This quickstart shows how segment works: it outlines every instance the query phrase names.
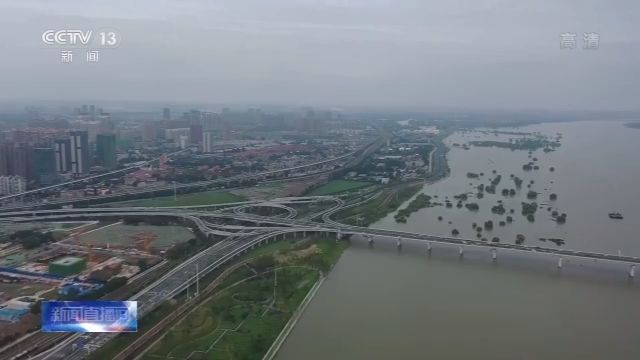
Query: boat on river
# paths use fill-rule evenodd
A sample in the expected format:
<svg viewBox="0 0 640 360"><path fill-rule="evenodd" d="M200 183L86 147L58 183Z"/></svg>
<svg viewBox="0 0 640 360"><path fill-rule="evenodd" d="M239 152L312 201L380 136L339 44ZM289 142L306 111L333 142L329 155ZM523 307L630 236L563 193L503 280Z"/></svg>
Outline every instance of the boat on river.
<svg viewBox="0 0 640 360"><path fill-rule="evenodd" d="M613 213L609 213L609 217L612 219L623 219L623 217L621 213L617 212L611 212Z"/></svg>

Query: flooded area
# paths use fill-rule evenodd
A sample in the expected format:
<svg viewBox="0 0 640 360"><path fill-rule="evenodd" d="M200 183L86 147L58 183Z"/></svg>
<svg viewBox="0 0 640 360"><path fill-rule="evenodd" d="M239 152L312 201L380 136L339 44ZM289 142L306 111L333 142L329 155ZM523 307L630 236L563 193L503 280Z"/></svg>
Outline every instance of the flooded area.
<svg viewBox="0 0 640 360"><path fill-rule="evenodd" d="M455 143L462 144L476 140L507 140L518 136L485 134L474 132L454 134L444 141L452 148L447 155L451 173L449 177L424 187L423 192L439 198L433 200L443 202L446 196L453 201L453 208L442 206L422 209L410 216L404 224L395 222L394 212L372 226L374 227L450 237L453 229L457 229L461 238L475 239L476 233L472 227L473 222L480 224L492 219L496 225L492 231L482 234L490 239L496 235L503 242L514 243L518 233L526 235L525 245L555 247L554 243L542 242L538 238L559 238L565 241L563 248L628 255L640 255L640 240L637 224L640 220L640 191L637 179L640 178L640 162L637 158L640 148L640 130L626 128L623 122L574 122L545 124L499 130L517 132L537 132L551 136L562 133L561 144L554 152L533 151L530 158L525 150L514 151L495 147L481 147L471 146L469 150L450 146ZM503 177L494 194L485 193L482 199L475 198L477 184L489 184L493 169ZM502 200L506 209L514 209L513 223L501 227L496 224L506 216L492 213L491 208ZM456 207L453 196L468 192L470 201L479 204L478 212ZM521 215L521 202L536 201L540 206L532 223ZM514 197L501 195L501 189L514 187L510 174L523 179L523 184ZM552 220L548 207L568 215L566 223L558 224ZM523 171L522 166L532 160L536 157L539 170ZM615 211L624 214L624 220L609 219L608 214ZM527 199L525 194L530 190L540 193L535 200ZM467 178L468 172L485 174L477 179ZM557 200L551 202L548 197L553 193L557 194ZM531 188L525 186L532 181Z"/></svg>
<svg viewBox="0 0 640 360"><path fill-rule="evenodd" d="M280 350L279 359L512 359L630 359L639 357L640 315L636 308L640 300L639 281L627 278L625 265L589 260L568 259L560 271L553 256L501 251L494 264L485 249L468 249L461 260L455 248L434 245L431 257L427 255L423 244L406 243L399 252L392 242L378 242L371 248L362 240L354 239ZM513 223L484 232L482 236L499 237L501 242L514 243L517 234L526 234L524 245L558 247L538 238L561 238L566 241L562 248L639 256L640 248L637 226L640 215L640 194L637 183L640 173L640 163L634 155L640 153L640 131L627 128L620 122L578 122L528 126L508 131L562 134L561 146L552 152L534 151L540 170L524 171L521 166L532 160L527 151L514 151L492 147L453 147L448 155L452 176L423 188L424 193L438 196L435 202L467 191L471 201L479 204L479 210L440 206L425 208L411 214L406 223L396 223L393 212L372 227L448 236L455 227L463 238L476 238L472 222L499 221L505 216L492 213L491 208L501 199L507 209L514 208ZM476 186L494 176L492 169L502 176L501 184L511 186L510 174L520 177L538 193L540 207L533 222L520 215L520 202L529 201L524 194L529 190L524 185L514 197L503 197L498 184L496 194L486 194L481 200L474 197ZM449 144L492 138L509 139L510 134L455 133L445 141ZM547 206L567 215L567 222L559 225L550 216ZM613 220L607 216L610 211L621 211L625 220ZM485 173L480 179L468 179L467 172ZM552 203L547 200L552 192L559 196Z"/></svg>

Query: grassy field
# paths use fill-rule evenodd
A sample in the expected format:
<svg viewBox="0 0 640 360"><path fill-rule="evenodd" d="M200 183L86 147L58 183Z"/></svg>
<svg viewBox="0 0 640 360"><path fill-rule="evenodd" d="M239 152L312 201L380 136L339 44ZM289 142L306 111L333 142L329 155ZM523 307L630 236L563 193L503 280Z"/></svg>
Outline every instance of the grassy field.
<svg viewBox="0 0 640 360"><path fill-rule="evenodd" d="M204 302L175 325L142 356L142 360L163 359L261 359L309 291L320 277L317 264L334 264L348 245L345 241L338 243L330 239L320 240L308 239L304 241L284 240L261 247L243 256L240 260L252 259L248 266L240 267L228 276L221 286L222 290ZM273 263L278 264L278 269L274 271Z"/></svg>
<svg viewBox="0 0 640 360"><path fill-rule="evenodd" d="M169 331L160 342L153 346L143 359L173 358L210 359L259 359L264 354L319 276L317 271L303 268L285 268L277 270L278 286L275 287L275 274L271 272L232 287L197 308Z"/></svg>
<svg viewBox="0 0 640 360"><path fill-rule="evenodd" d="M52 288L52 285L43 284L37 283L22 284L18 283L0 283L0 299L8 299L16 297L28 295L30 296L42 291L48 290Z"/></svg>
<svg viewBox="0 0 640 360"><path fill-rule="evenodd" d="M335 194L358 189L373 185L373 183L359 181L341 180L333 180L311 191L308 195L315 196Z"/></svg>
<svg viewBox="0 0 640 360"><path fill-rule="evenodd" d="M136 235L147 232L157 235L157 239L152 242L151 247L157 249L169 247L176 243L186 241L194 237L194 234L184 227L171 225L164 226L140 225L133 225L115 224L117 225L108 226L98 230L80 235L79 239L82 244L90 245L105 246L108 244L117 246L122 245L133 246Z"/></svg>
<svg viewBox="0 0 640 360"><path fill-rule="evenodd" d="M145 199L136 200L121 202L107 204L107 206L118 207L133 207L137 206L144 207L156 207L179 206L186 206L209 205L220 204L244 201L244 198L228 192L215 190L204 192L178 195L176 200L173 196L167 196Z"/></svg>

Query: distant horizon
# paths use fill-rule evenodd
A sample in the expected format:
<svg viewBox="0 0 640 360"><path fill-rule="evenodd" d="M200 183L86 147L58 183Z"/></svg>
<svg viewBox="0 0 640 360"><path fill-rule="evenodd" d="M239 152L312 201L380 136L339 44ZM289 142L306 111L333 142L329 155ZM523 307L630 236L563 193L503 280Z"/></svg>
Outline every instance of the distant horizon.
<svg viewBox="0 0 640 360"><path fill-rule="evenodd" d="M220 111L224 107L228 108L232 111L240 111L252 108L273 111L293 111L308 108L321 111L351 112L396 113L415 113L446 112L479 113L528 114L542 113L549 114L599 114L603 113L612 114L634 114L640 117L640 108L634 109L617 109L613 108L593 109L586 110L565 108L549 108L541 107L537 108L485 107L472 107L430 106L426 107L412 106L373 106L338 104L301 104L281 102L237 102L233 103L219 102L161 100L132 100L128 99L116 100L84 99L75 100L41 99L0 99L0 113L7 113L7 107L19 112L24 112L27 107L41 107L46 109L59 108L67 108L72 109L87 104L119 112L157 112L161 113L163 108L176 108L182 110Z"/></svg>

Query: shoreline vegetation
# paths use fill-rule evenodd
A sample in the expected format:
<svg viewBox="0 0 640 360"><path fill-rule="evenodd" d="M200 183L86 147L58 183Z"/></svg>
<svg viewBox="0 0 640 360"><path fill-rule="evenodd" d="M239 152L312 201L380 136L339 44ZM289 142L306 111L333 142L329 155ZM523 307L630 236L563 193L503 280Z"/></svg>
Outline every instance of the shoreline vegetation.
<svg viewBox="0 0 640 360"><path fill-rule="evenodd" d="M405 223L407 218L413 213L421 209L428 207L437 206L437 203L431 203L432 197L423 193L421 193L409 203L406 208L399 210L394 217L396 222Z"/></svg>
<svg viewBox="0 0 640 360"><path fill-rule="evenodd" d="M335 219L340 222L350 225L367 226L383 218L392 212L396 211L401 205L412 197L423 188L423 183L413 184L407 184L398 188L391 188L383 190L377 197L368 202L352 208L346 209L337 213Z"/></svg>

